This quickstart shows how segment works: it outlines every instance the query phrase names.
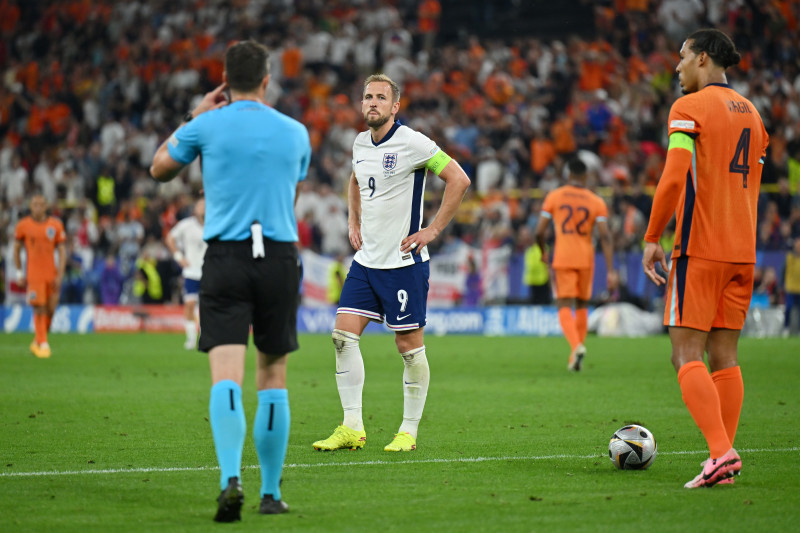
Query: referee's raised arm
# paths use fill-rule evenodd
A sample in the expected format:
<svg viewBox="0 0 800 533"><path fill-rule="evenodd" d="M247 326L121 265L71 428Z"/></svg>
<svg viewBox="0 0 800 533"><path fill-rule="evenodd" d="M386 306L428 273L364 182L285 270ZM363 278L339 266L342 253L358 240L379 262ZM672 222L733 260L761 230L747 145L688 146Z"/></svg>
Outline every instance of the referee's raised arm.
<svg viewBox="0 0 800 533"><path fill-rule="evenodd" d="M160 145L155 154L153 162L150 168L150 173L153 178L160 182L167 182L171 180L180 173L186 164L176 161L170 155L166 144L175 138L175 132L171 136ZM228 86L224 83L213 90L205 94L199 105L192 111L186 113L179 128L199 115L212 109L217 109L226 105L229 103L225 93Z"/></svg>

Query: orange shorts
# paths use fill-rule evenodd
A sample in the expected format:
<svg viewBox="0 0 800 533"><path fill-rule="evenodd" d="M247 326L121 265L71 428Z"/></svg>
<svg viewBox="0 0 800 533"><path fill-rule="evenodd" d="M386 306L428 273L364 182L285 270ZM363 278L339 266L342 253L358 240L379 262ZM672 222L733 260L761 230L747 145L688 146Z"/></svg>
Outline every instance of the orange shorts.
<svg viewBox="0 0 800 533"><path fill-rule="evenodd" d="M667 285L664 326L687 327L703 331L709 331L713 328L721 328L739 330L743 328L752 295L754 264L729 263L684 256L673 261Z"/></svg>
<svg viewBox="0 0 800 533"><path fill-rule="evenodd" d="M587 301L591 299L592 292L593 272L593 268L583 269L577 269L555 268L554 273L556 298L561 299L575 298Z"/></svg>
<svg viewBox="0 0 800 533"><path fill-rule="evenodd" d="M55 293L55 281L49 281L31 282L27 282L27 301L32 306L43 306L47 305L50 299Z"/></svg>

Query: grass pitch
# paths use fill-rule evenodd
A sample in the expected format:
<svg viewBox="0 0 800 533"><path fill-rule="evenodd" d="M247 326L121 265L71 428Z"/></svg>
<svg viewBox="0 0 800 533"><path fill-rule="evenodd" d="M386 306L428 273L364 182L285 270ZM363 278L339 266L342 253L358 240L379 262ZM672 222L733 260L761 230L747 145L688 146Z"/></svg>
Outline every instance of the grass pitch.
<svg viewBox="0 0 800 533"><path fill-rule="evenodd" d="M369 335L361 339L367 373L363 402L368 442L363 451L313 452L311 442L328 436L341 419L331 341L327 335L301 337L301 350L289 357L292 426L282 492L292 512L274 517L257 514L260 482L256 456L249 434L244 453L243 482L246 500L241 524L213 524L219 477L207 417L210 382L205 355L182 350L182 335L52 335L53 358L39 361L28 354L29 335L7 334L0 339L0 531L260 531L270 529L286 531L728 531L793 530L800 518L800 400L796 382L800 372L800 340L741 340L740 351L746 394L736 446L743 458L743 472L734 485L688 491L681 486L697 474L706 455L705 443L682 402L665 336L642 339L590 339L583 373L566 372L567 342L558 338L427 337L431 385L415 453L389 454L382 451L402 421L402 362L389 335ZM657 438L659 454L649 471L615 471L607 456L607 443L615 429L632 421L648 427ZM255 411L254 355L250 348L244 398L250 432Z"/></svg>

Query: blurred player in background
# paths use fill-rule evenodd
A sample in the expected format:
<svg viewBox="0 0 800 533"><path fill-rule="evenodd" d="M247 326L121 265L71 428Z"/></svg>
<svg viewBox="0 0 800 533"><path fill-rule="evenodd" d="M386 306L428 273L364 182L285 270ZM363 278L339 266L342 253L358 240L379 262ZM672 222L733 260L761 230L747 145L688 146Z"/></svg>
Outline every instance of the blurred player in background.
<svg viewBox="0 0 800 533"><path fill-rule="evenodd" d="M165 238L165 244L172 254L173 258L182 268L182 276L184 280L183 295L186 338L184 345L185 349L196 349L197 337L197 323L196 306L199 296L200 281L202 272L203 259L207 246L203 238L203 227L205 211L205 200L201 198L194 204L193 215L183 219L174 226Z"/></svg>
<svg viewBox="0 0 800 533"><path fill-rule="evenodd" d="M728 86L725 69L740 62L741 57L728 35L714 29L704 29L691 34L680 49L680 61L676 69L684 95L673 104L668 118L669 146L665 167L655 193L643 257L643 271L657 285L666 284L664 324L668 326L672 347L672 359L685 404L706 439L710 453L700 474L686 484L685 488L710 487L720 482L731 483L741 469L741 460L733 445L743 401L743 382L737 354L738 341L752 295L756 245L757 206L763 163L769 139L756 106ZM658 240L674 212L676 219L676 233L668 282L655 269L656 264L667 270L666 255ZM708 353L709 372L704 363L704 352Z"/></svg>
<svg viewBox="0 0 800 533"><path fill-rule="evenodd" d="M362 112L369 129L357 136L353 148L353 170L349 182L348 196L350 241L356 253L342 290L332 337L335 347L337 384L344 413L343 421L329 438L312 443L315 450L358 449L364 446L366 438L362 415L362 393L365 376L359 340L369 321L384 322L395 332L395 342L404 362L403 386L404 396L403 423L384 451L410 451L415 449L418 427L426 399L429 381L429 369L423 337L429 281L429 256L426 246L443 231L454 215L470 183L462 168L427 137L395 121L400 105L400 88L388 77L378 73L367 78L363 87ZM446 183L440 209L428 227L422 228L424 177L429 169Z"/></svg>
<svg viewBox="0 0 800 533"><path fill-rule="evenodd" d="M19 221L15 231L14 261L17 272L17 283L22 286L27 282L27 301L33 307L34 317L35 338L30 347L31 352L38 358L47 358L51 356L51 349L48 340L48 334L53 316L58 305L61 285L67 261L66 252L66 234L62 223L58 218L47 215L47 202L43 195L37 194L30 201L30 214ZM27 278L22 269L21 251L24 246L26 252ZM58 254L58 264L55 259L56 250Z"/></svg>
<svg viewBox="0 0 800 533"><path fill-rule="evenodd" d="M252 435L262 471L260 514L280 514L289 509L281 497L280 483L288 442L290 415L286 376L288 353L297 350L297 311L299 303L300 265L297 246L298 234L294 208L298 183L306 178L312 152L307 129L300 123L266 105L264 100L269 80L267 48L249 39L230 46L226 51L222 85L205 95L196 109L184 117L185 123L157 150L150 173L160 181L168 181L202 153L206 213L203 236L208 245L204 258L200 297L200 351L208 352L212 382L209 406L209 418L220 470L220 492L215 522L240 521L244 497L241 482L241 463L247 427L241 393L251 324L257 353L256 383L258 402ZM224 94L226 87L230 89L230 104Z"/></svg>
<svg viewBox="0 0 800 533"><path fill-rule="evenodd" d="M573 158L568 162L569 182L546 195L535 233L535 238L541 250L546 250L545 234L551 219L554 226L555 242L551 263L555 280L556 304L563 333L571 348L567 368L571 371L580 371L586 352L584 343L588 329L588 307L592 294L595 260L595 249L593 241L593 229L597 226L607 271L607 285L610 290L615 289L618 277L613 267L613 242L607 223L608 209L604 200L586 187L587 167L579 158ZM546 261L549 255L544 253L543 257Z"/></svg>
<svg viewBox="0 0 800 533"><path fill-rule="evenodd" d="M786 254L784 269L784 282L785 296L783 337L788 337L791 332L792 310L800 307L800 237L796 237L792 242L792 247Z"/></svg>

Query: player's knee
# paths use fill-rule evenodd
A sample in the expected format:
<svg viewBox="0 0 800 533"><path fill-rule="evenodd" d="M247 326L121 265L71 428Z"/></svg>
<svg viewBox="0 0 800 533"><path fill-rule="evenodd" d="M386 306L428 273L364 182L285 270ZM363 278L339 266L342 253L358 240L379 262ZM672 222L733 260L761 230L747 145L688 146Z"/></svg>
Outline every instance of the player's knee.
<svg viewBox="0 0 800 533"><path fill-rule="evenodd" d="M395 343L398 353L402 354L419 349L420 345L424 342L424 338L420 335L418 335L419 329L411 332L396 332L395 337Z"/></svg>
<svg viewBox="0 0 800 533"><path fill-rule="evenodd" d="M357 334L338 329L334 329L332 333L332 340L334 344L337 355L339 355L345 348L348 344L357 345L361 336L357 335Z"/></svg>
<svg viewBox="0 0 800 533"><path fill-rule="evenodd" d="M425 346L417 348L401 353L404 363L408 367L423 365L427 365L427 359L426 355Z"/></svg>

